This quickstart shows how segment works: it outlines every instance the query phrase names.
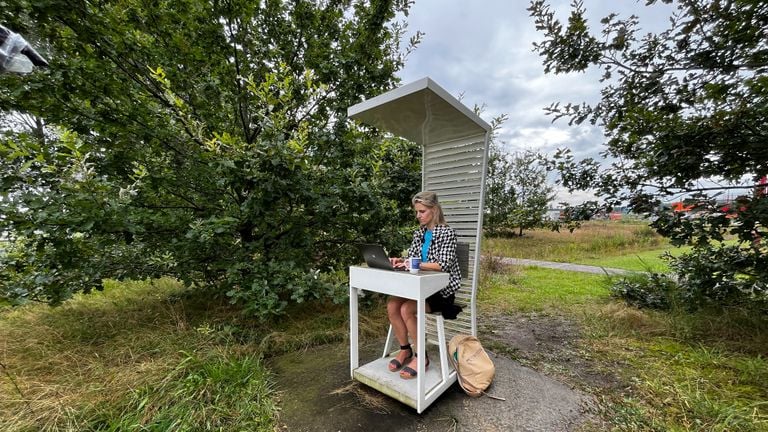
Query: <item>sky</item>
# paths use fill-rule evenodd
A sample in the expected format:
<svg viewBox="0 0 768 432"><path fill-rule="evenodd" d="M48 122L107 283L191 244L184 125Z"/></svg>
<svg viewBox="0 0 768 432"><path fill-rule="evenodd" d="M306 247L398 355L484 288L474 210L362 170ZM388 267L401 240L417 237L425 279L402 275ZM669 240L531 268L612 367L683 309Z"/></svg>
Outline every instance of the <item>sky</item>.
<svg viewBox="0 0 768 432"><path fill-rule="evenodd" d="M398 74L404 85L427 76L469 107L485 104L486 109L482 116L486 122L503 113L509 116L497 138L509 152L530 149L551 155L560 147L569 147L577 159L588 157L598 158L603 146L602 130L586 125L569 127L565 118L554 122L543 110L553 102L596 103L600 95L599 71L595 69L584 73L545 75L540 55L533 52L533 42L543 40L526 8L530 5L527 0L416 0L406 18L408 37L418 31L425 33L419 46L408 56L404 69ZM669 6L660 4L645 7L645 1L625 0L583 0L592 34L600 32L600 19L613 11L624 18L637 14L642 32L659 31L667 25L671 10ZM570 12L570 0L551 0L549 5L561 22L565 22ZM594 199L590 193L576 192L571 195L559 189L555 202L580 203L587 199Z"/></svg>

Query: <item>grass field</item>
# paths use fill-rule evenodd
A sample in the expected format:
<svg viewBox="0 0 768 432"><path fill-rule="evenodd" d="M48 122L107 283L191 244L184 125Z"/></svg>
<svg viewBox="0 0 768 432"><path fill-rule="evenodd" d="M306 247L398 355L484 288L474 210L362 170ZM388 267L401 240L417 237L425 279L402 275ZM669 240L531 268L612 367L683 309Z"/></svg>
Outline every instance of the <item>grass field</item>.
<svg viewBox="0 0 768 432"><path fill-rule="evenodd" d="M663 254L668 253L673 256L678 256L691 248L686 247L684 248L667 248L642 251L638 251L628 255L612 256L607 256L599 258L585 259L579 259L573 262L579 264L583 264L603 267L608 268L614 268L638 271L646 271L661 273L669 271L669 266L667 261L663 258Z"/></svg>
<svg viewBox="0 0 768 432"><path fill-rule="evenodd" d="M309 314L297 307L278 321L261 323L246 319L238 309L203 292L188 293L175 281L164 279L148 282L108 283L104 292L80 296L60 307L33 305L14 310L7 308L0 313L0 431L275 431L278 408L271 373L262 359L270 356L347 338L347 309L336 305L315 304L303 306L314 311Z"/></svg>
<svg viewBox="0 0 768 432"><path fill-rule="evenodd" d="M559 232L548 230L534 230L525 232L522 238L489 238L485 240L484 249L487 255L581 264L638 271L668 272L668 263L661 257L665 252L677 256L691 249L687 247L679 248L670 246L667 241L642 222L625 222L591 221L585 223L578 229L571 233L566 230Z"/></svg>
<svg viewBox="0 0 768 432"><path fill-rule="evenodd" d="M480 300L481 308L492 313L541 313L566 317L579 323L582 328L581 352L587 353L591 360L610 370L618 370L629 391L621 393L596 389L612 431L768 431L768 317L741 311L700 312L694 315L677 311L665 313L631 308L611 298L609 293L610 279L605 276L529 267L501 269L484 272ZM555 261L567 261L625 269L662 271L666 269L664 262L656 257L667 249L663 240L647 233L642 227L605 223L591 223L583 233L533 232L522 238L492 239L486 242L493 254ZM681 253L680 249L671 249L673 254Z"/></svg>
<svg viewBox="0 0 768 432"><path fill-rule="evenodd" d="M175 281L163 279L143 282L108 283L104 292L78 297L58 308L35 304L18 309L0 308L0 431L274 431L279 421L280 402L266 358L310 346L346 340L347 332L347 305L303 304L272 323L249 320L236 308L204 291L188 292ZM662 313L631 308L610 298L608 277L536 268L494 268L485 265L481 278L480 307L483 313L556 315L577 322L581 328L580 351L596 364L614 371L621 376L627 392L615 393L607 389L593 389L612 431L768 431L768 324L765 317L737 311L715 314ZM486 241L487 250L496 255L563 261L590 262L609 267L629 266L638 255L645 262L668 246L642 226L589 223L582 232L566 233L532 232L521 238ZM381 337L375 329L385 328L382 322L361 322L362 335ZM381 310L381 303L367 306Z"/></svg>
<svg viewBox="0 0 768 432"><path fill-rule="evenodd" d="M621 256L637 252L658 250L668 248L668 243L644 223L625 223L601 221L586 222L578 229L572 232L565 230L558 232L547 230L539 230L525 231L523 237L503 238L487 238L484 244L484 253L499 256L561 262L577 262L585 260L598 260L608 256Z"/></svg>

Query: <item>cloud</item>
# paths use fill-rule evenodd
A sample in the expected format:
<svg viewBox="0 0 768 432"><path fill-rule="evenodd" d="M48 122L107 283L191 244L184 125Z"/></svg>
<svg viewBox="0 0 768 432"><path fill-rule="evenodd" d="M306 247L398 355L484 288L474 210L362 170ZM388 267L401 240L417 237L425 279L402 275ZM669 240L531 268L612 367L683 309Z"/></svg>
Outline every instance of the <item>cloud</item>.
<svg viewBox="0 0 768 432"><path fill-rule="evenodd" d="M407 19L411 34L418 30L426 33L422 43L410 56L400 76L407 83L428 75L456 97L463 95L462 102L469 106L486 105L483 116L486 120L505 113L510 117L500 132L499 140L514 149L535 148L551 153L559 147L570 146L593 150L600 133L585 131L586 127L569 128L564 120L552 123L552 117L546 115L544 108L555 102L596 102L599 95L599 84L596 78L582 74L544 75L541 59L533 50L533 42L541 39L526 9L528 3L503 0L486 0L481 3L455 0L420 0L414 4Z"/></svg>
<svg viewBox="0 0 768 432"><path fill-rule="evenodd" d="M544 108L556 102L593 104L599 101L601 87L598 70L558 75L545 74L541 58L533 50L533 43L543 39L529 14L527 1L485 0L481 2L462 0L419 0L413 5L407 18L409 32L422 31L426 34L421 45L412 53L400 75L405 83L429 76L454 96L463 95L462 102L468 106L485 105L484 119L488 120L501 114L507 114L509 118L498 138L512 148L533 148L551 152L560 147L569 147L577 157L599 158L604 136L599 128L588 125L568 126L567 118L552 122L552 117L546 115ZM646 8L643 2L611 2L585 0L588 23L596 33L601 18L614 11L625 17L634 14L639 16L644 29L657 32L665 25L671 6L661 4ZM557 18L564 21L570 13L570 0L555 0L550 2Z"/></svg>
<svg viewBox="0 0 768 432"><path fill-rule="evenodd" d="M552 123L552 117L546 115L544 108L555 102L566 103L596 103L600 97L599 71L554 75L545 75L541 58L533 51L533 43L543 39L526 9L528 1L492 0L475 1L461 0L420 0L414 3L407 18L409 33L413 34L418 30L426 33L420 46L411 54L399 75L405 83L429 76L454 96L464 95L462 101L467 106L486 105L483 116L486 121L503 113L510 117L501 130L498 139L510 150L535 149L551 154L559 147L569 147L577 158L591 157L600 160L599 152L603 150L603 135L600 129L587 124L569 127L566 118ZM667 23L666 17L670 16L670 6L661 4L646 8L643 2L606 2L598 0L585 0L588 22L596 32L601 18L614 11L625 17L634 14L639 15L644 29L657 32ZM561 21L567 20L570 10L570 0L553 0L550 5ZM573 199L595 199L589 194L575 194Z"/></svg>

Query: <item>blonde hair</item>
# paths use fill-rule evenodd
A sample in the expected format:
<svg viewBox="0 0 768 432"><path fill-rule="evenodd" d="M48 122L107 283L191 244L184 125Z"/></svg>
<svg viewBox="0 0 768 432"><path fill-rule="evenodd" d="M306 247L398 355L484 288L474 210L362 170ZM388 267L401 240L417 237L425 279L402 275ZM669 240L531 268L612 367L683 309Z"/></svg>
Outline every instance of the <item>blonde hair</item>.
<svg viewBox="0 0 768 432"><path fill-rule="evenodd" d="M412 206L414 206L418 203L420 203L433 211L432 221L431 222L436 225L447 225L442 208L438 200L437 193L430 191L422 191L413 196L412 201Z"/></svg>

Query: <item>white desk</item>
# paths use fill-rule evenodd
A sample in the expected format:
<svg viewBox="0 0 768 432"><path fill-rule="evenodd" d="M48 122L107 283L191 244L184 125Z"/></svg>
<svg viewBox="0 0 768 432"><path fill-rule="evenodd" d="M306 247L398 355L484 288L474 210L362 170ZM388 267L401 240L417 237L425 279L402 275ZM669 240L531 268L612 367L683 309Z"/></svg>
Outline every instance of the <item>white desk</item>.
<svg viewBox="0 0 768 432"><path fill-rule="evenodd" d="M449 273L421 271L416 275L405 272L382 270L357 266L350 266L350 369L351 377L370 386L415 408L420 413L449 386L455 381L455 373L450 374L450 380L444 366L431 358L430 370L425 372L425 366L426 324L425 299L446 286L449 281ZM371 291L411 299L417 301L417 319L418 323L417 348L418 357L417 376L415 380L405 380L400 378L398 373L391 372L387 369L388 359L384 356L361 367L359 363L358 342L358 296L361 291Z"/></svg>

